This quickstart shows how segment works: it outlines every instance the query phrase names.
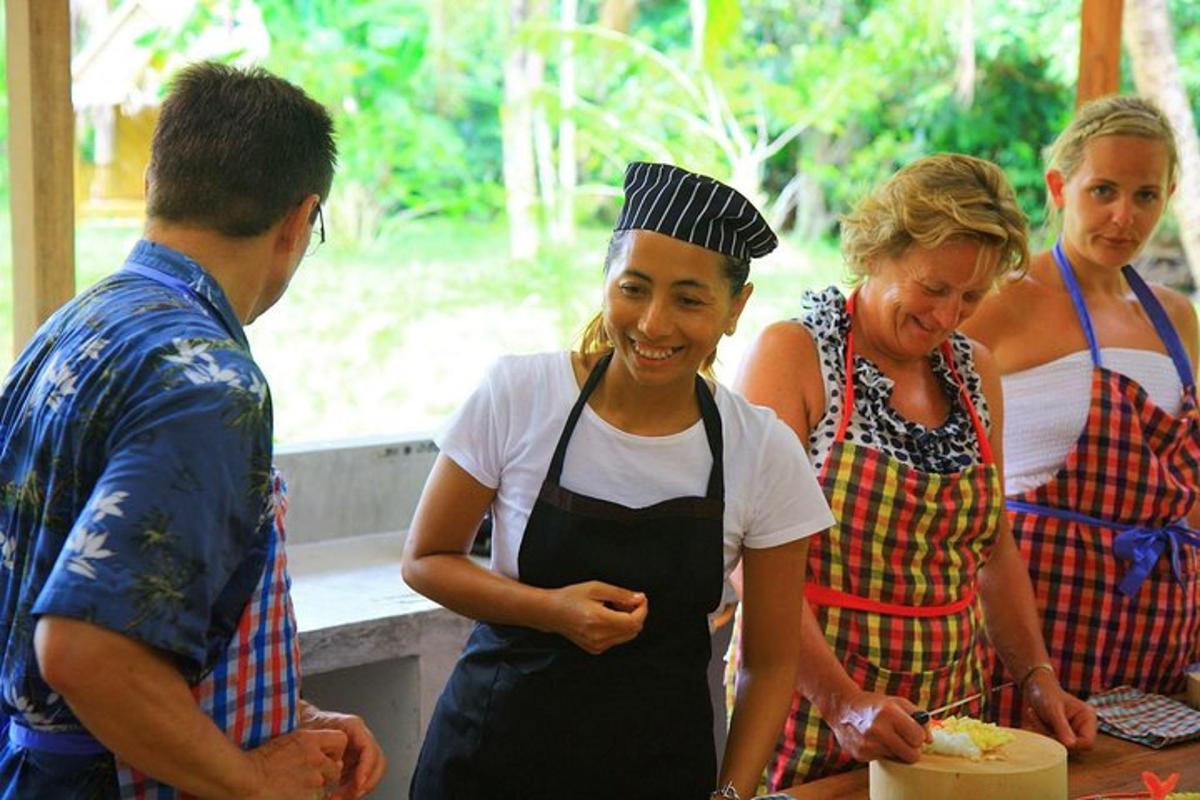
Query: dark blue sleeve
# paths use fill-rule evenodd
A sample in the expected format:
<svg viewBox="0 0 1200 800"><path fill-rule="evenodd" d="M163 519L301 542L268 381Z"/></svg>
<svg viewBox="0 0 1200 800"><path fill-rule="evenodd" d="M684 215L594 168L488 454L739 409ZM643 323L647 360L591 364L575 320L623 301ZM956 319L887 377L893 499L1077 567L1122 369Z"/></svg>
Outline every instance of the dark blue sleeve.
<svg viewBox="0 0 1200 800"><path fill-rule="evenodd" d="M197 677L222 650L264 567L270 527L267 509L270 465L270 408L265 386L252 362L209 358L213 369L188 371L166 363L174 379L148 383L123 411L107 440L107 461L35 605L33 613L59 615L92 622L177 656L186 674Z"/></svg>

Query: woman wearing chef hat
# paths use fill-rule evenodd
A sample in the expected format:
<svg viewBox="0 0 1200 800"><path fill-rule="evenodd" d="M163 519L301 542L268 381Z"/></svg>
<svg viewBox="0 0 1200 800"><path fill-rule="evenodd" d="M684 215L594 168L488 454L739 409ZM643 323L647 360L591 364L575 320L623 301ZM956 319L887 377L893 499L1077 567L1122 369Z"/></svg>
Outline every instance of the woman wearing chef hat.
<svg viewBox="0 0 1200 800"><path fill-rule="evenodd" d="M732 333L753 287L746 282L750 261L773 250L777 239L754 206L730 186L670 165L635 163L625 173L625 202L606 258L603 311L586 330L580 351L502 358L439 438L440 453L405 544L404 577L414 588L452 609L479 620L434 712L413 779L413 798L658 798L749 797L783 722L800 653L793 618L801 612L806 538L833 522L800 442L777 417L704 378L721 336ZM725 577L740 558L745 569L745 687L718 773L707 679L710 645L708 616L720 602ZM473 534L489 506L494 516L492 565L488 570L466 556Z"/></svg>

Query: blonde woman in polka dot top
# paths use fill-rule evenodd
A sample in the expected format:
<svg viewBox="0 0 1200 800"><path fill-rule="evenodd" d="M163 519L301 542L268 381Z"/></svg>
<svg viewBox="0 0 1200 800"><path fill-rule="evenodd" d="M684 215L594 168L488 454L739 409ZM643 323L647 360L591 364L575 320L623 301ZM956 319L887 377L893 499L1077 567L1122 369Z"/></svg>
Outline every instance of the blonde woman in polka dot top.
<svg viewBox="0 0 1200 800"><path fill-rule="evenodd" d="M1001 277L1023 269L1028 256L1025 221L1001 169L978 158L945 154L918 160L898 172L843 220L843 250L857 286L846 298L836 288L808 295L804 317L767 327L744 362L737 384L750 401L773 407L808 446L837 523L810 550L807 607L798 621L806 644L788 720L766 773L767 788L777 790L886 756L915 762L928 735L911 715L987 689L990 673L984 668L984 628L1013 674L1023 676L1047 660L1030 583L1002 513L1000 378L986 349L955 332ZM1088 706L1053 684L1033 701L1041 724L1069 747L1088 746L1095 734L1095 716ZM978 702L962 711L976 716L984 711Z"/></svg>

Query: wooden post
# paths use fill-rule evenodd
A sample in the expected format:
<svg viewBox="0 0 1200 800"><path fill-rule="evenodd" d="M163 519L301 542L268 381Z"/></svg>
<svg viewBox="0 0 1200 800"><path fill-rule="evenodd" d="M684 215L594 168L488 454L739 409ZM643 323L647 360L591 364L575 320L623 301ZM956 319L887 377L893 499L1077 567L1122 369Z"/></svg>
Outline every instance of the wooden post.
<svg viewBox="0 0 1200 800"><path fill-rule="evenodd" d="M34 332L51 313L74 295L74 225L73 170L74 125L71 101L69 0L5 0L9 110L10 198L13 258L13 348L18 353Z"/></svg>
<svg viewBox="0 0 1200 800"><path fill-rule="evenodd" d="M1119 88L1123 0L1082 0L1081 17L1081 35L1076 104L1077 108L1091 99L1118 92Z"/></svg>

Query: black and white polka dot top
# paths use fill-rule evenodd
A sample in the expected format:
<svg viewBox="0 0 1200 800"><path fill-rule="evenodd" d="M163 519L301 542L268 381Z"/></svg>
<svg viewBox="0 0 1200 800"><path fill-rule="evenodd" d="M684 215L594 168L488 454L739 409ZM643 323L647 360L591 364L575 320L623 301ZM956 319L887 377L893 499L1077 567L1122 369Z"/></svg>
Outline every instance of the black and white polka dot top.
<svg viewBox="0 0 1200 800"><path fill-rule="evenodd" d="M855 356L855 406L846 434L846 440L869 446L925 472L952 473L982 461L977 439L968 411L963 404L956 384L939 348L930 355L932 367L951 402L951 414L941 426L930 428L902 417L889 405L894 382L882 373L874 363L859 355ZM832 446L842 411L845 381L845 345L850 326L845 297L837 287L830 287L824 290L806 292L801 300L807 311L798 321L806 328L817 345L821 361L826 403L825 414L809 437L809 454L817 470L821 468ZM982 382L974 367L971 342L965 335L955 332L950 340L956 368L963 379L983 425L990 430L990 416L982 390Z"/></svg>

